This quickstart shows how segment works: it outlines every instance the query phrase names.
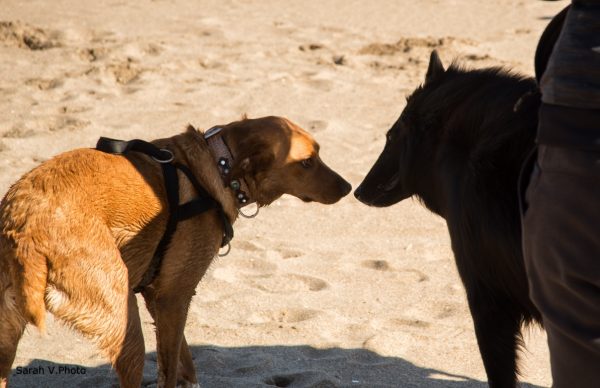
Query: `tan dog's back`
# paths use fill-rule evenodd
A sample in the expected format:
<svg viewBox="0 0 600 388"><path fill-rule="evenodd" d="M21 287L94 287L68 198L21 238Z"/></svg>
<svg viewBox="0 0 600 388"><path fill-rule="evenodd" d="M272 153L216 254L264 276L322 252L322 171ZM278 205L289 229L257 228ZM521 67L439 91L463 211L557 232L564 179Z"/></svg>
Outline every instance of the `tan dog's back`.
<svg viewBox="0 0 600 388"><path fill-rule="evenodd" d="M100 314L113 317L127 316L127 300L116 296L128 294L128 272L119 252L119 245L127 242L127 236L133 236L160 213L162 205L159 198L146 180L130 161L124 158L89 149L80 149L57 156L28 173L9 189L0 207L0 267L4 269L0 274L0 289L5 297L0 302L0 349L15 347L26 323L33 323L43 332L46 308L94 340L110 354L111 342L119 343L123 339L106 333L119 332L120 319L95 319Z"/></svg>

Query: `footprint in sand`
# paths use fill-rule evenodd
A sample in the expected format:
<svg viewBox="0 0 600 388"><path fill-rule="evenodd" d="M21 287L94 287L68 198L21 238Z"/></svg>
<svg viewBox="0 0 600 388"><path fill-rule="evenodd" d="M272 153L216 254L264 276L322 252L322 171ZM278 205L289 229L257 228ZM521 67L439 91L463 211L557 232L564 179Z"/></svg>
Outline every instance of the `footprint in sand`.
<svg viewBox="0 0 600 388"><path fill-rule="evenodd" d="M87 48L78 50L78 54L80 58L84 60L90 62L94 62L106 58L109 52L108 48L102 47L96 47L92 48Z"/></svg>
<svg viewBox="0 0 600 388"><path fill-rule="evenodd" d="M402 268L396 269L391 267L389 263L385 260L366 260L361 263L362 266L373 270L382 271L388 271L396 273L400 278L407 280L415 280L419 283L429 280L428 276L420 270L408 268Z"/></svg>
<svg viewBox="0 0 600 388"><path fill-rule="evenodd" d="M65 115L65 116L56 117L49 122L47 129L51 132L69 131L70 132L78 130L85 127L90 124L90 122Z"/></svg>
<svg viewBox="0 0 600 388"><path fill-rule="evenodd" d="M68 114L66 113L73 114L86 112L92 109L88 106L68 106L64 105L66 106L61 106L57 111L61 114Z"/></svg>
<svg viewBox="0 0 600 388"><path fill-rule="evenodd" d="M265 358L255 361L250 365L246 365L237 368L233 371L242 375L256 374L262 371L267 371L273 369L273 362L272 358Z"/></svg>
<svg viewBox="0 0 600 388"><path fill-rule="evenodd" d="M415 269L400 269L399 271L402 273L406 274L410 274L409 276L413 278L417 277L416 278L417 282L423 282L429 280L429 278L426 274L419 270Z"/></svg>
<svg viewBox="0 0 600 388"><path fill-rule="evenodd" d="M390 266L387 261L383 260L367 260L362 262L362 266L372 269L382 271L386 271L390 270Z"/></svg>
<svg viewBox="0 0 600 388"><path fill-rule="evenodd" d="M409 327L417 328L421 329L422 328L426 328L431 326L431 323L417 319L409 318L394 318L389 320L389 322L392 327L396 326Z"/></svg>
<svg viewBox="0 0 600 388"><path fill-rule="evenodd" d="M257 243L252 241L242 240L239 241L235 243L235 248L247 251L255 252L256 251L263 251L265 248Z"/></svg>
<svg viewBox="0 0 600 388"><path fill-rule="evenodd" d="M333 85L333 81L328 79L320 78L315 78L307 81L306 80L306 84L315 89L322 91L328 91L332 90Z"/></svg>
<svg viewBox="0 0 600 388"><path fill-rule="evenodd" d="M11 46L31 50L44 50L60 46L60 43L58 39L58 33L29 25L29 24L18 21L5 21L0 23L0 44L7 46Z"/></svg>
<svg viewBox="0 0 600 388"><path fill-rule="evenodd" d="M312 120L307 123L307 127L306 127L311 133L315 133L320 132L328 128L329 123L327 121L319 120Z"/></svg>
<svg viewBox="0 0 600 388"><path fill-rule="evenodd" d="M276 375L278 376L273 376L266 379L264 382L267 385L277 387L287 387L291 386L294 382L295 378L295 375Z"/></svg>
<svg viewBox="0 0 600 388"><path fill-rule="evenodd" d="M416 48L424 48L429 50L437 48L452 46L458 44L472 45L473 43L469 40L457 38L449 36L450 37L433 38L435 37L408 37L399 39L396 43L373 43L366 45L359 49L358 54L365 55L372 55L381 56L394 55L398 53L407 53Z"/></svg>
<svg viewBox="0 0 600 388"><path fill-rule="evenodd" d="M486 54L468 54L460 57L458 57L462 60L475 61L481 61L493 59L492 58L490 55Z"/></svg>
<svg viewBox="0 0 600 388"><path fill-rule="evenodd" d="M136 80L142 74L143 70L135 60L131 58L127 58L127 60L110 64L105 68L113 75L116 82L120 84L125 85L130 83Z"/></svg>
<svg viewBox="0 0 600 388"><path fill-rule="evenodd" d="M277 375L269 377L264 380L265 385L277 387L290 387L294 386L311 387L337 387L341 386L341 382L337 379L329 376L325 373L318 371L305 371L297 373L281 375Z"/></svg>
<svg viewBox="0 0 600 388"><path fill-rule="evenodd" d="M270 293L282 293L286 294L304 291L321 291L325 289L329 286L327 282L321 279L304 275L290 274L284 274L279 276L268 275L266 276L256 276L254 280L250 280L251 286L260 290Z"/></svg>
<svg viewBox="0 0 600 388"><path fill-rule="evenodd" d="M298 49L301 51L311 51L320 50L325 48L324 45L317 43L313 43L309 44L304 44L299 46Z"/></svg>
<svg viewBox="0 0 600 388"><path fill-rule="evenodd" d="M249 259L243 258L232 262L232 266L240 270L258 272L262 274L271 273L275 272L279 266L266 260L253 258Z"/></svg>
<svg viewBox="0 0 600 388"><path fill-rule="evenodd" d="M49 90L54 89L62 85L63 81L59 79L49 79L37 78L33 78L25 81L26 85L35 87L39 89L40 90Z"/></svg>
<svg viewBox="0 0 600 388"><path fill-rule="evenodd" d="M456 314L461 314L461 312L459 308L455 304L445 303L446 304L441 304L438 306L436 306L440 312L435 315L435 319L442 319L452 317L458 315Z"/></svg>
<svg viewBox="0 0 600 388"><path fill-rule="evenodd" d="M297 258L303 256L304 256L305 252L299 250L289 249L284 249L280 251L280 252L283 259L288 259Z"/></svg>
<svg viewBox="0 0 600 388"><path fill-rule="evenodd" d="M249 317L248 321L255 324L270 323L297 323L309 320L321 314L321 311L303 308L297 309L289 309L265 311L258 312Z"/></svg>
<svg viewBox="0 0 600 388"><path fill-rule="evenodd" d="M62 131L72 132L85 127L90 124L90 122L66 115L51 117L48 121L43 124L37 123L28 123L20 122L15 124L7 131L0 134L1 137L6 138L20 139L34 136L41 133L50 132L64 132Z"/></svg>
<svg viewBox="0 0 600 388"><path fill-rule="evenodd" d="M27 138L33 136L36 132L32 129L26 127L24 123L21 122L14 125L8 130L2 133L1 137L5 138L9 138L18 139Z"/></svg>

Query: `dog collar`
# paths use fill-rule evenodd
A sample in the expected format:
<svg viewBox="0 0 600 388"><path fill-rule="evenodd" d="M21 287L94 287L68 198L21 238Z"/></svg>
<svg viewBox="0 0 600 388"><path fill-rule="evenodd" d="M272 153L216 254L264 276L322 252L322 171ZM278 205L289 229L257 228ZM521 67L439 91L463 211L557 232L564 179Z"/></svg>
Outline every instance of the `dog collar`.
<svg viewBox="0 0 600 388"><path fill-rule="evenodd" d="M224 182L225 186L231 188L234 192L236 198L238 209L254 202L250 197L250 192L244 178L239 179L229 180L229 174L231 170L234 158L229 148L221 135L222 127L212 127L204 133L204 138L212 152L221 176Z"/></svg>

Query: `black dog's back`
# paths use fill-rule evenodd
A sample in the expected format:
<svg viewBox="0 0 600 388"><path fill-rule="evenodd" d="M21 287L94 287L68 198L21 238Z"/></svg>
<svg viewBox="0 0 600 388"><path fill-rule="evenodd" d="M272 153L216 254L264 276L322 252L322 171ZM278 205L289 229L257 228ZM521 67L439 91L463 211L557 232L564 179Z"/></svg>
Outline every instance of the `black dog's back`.
<svg viewBox="0 0 600 388"><path fill-rule="evenodd" d="M491 387L513 387L516 382L516 350L522 342L521 325L533 321L541 322L540 315L529 299L527 281L521 249L521 235L517 184L521 165L533 146L537 123L537 104L535 99L522 98L535 89L535 81L500 69L466 70L454 65L445 70L435 51L432 56L424 85L416 90L407 100L407 104L399 119L388 133L386 145L379 158L355 193L358 199L371 206L387 206L414 195L428 208L446 219L458 270L465 287L479 347Z"/></svg>

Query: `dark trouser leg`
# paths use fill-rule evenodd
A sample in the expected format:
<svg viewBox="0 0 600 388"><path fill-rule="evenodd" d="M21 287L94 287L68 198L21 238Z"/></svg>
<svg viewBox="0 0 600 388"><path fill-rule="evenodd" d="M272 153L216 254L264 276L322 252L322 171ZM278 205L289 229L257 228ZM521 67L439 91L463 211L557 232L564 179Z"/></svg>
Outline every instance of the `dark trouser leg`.
<svg viewBox="0 0 600 388"><path fill-rule="evenodd" d="M600 381L600 151L585 151L579 149L540 145L537 168L534 172L526 196L528 207L523 220L523 246L531 297L542 314L548 336L554 385L559 388L576 387L597 387ZM589 125L600 126L600 121Z"/></svg>

